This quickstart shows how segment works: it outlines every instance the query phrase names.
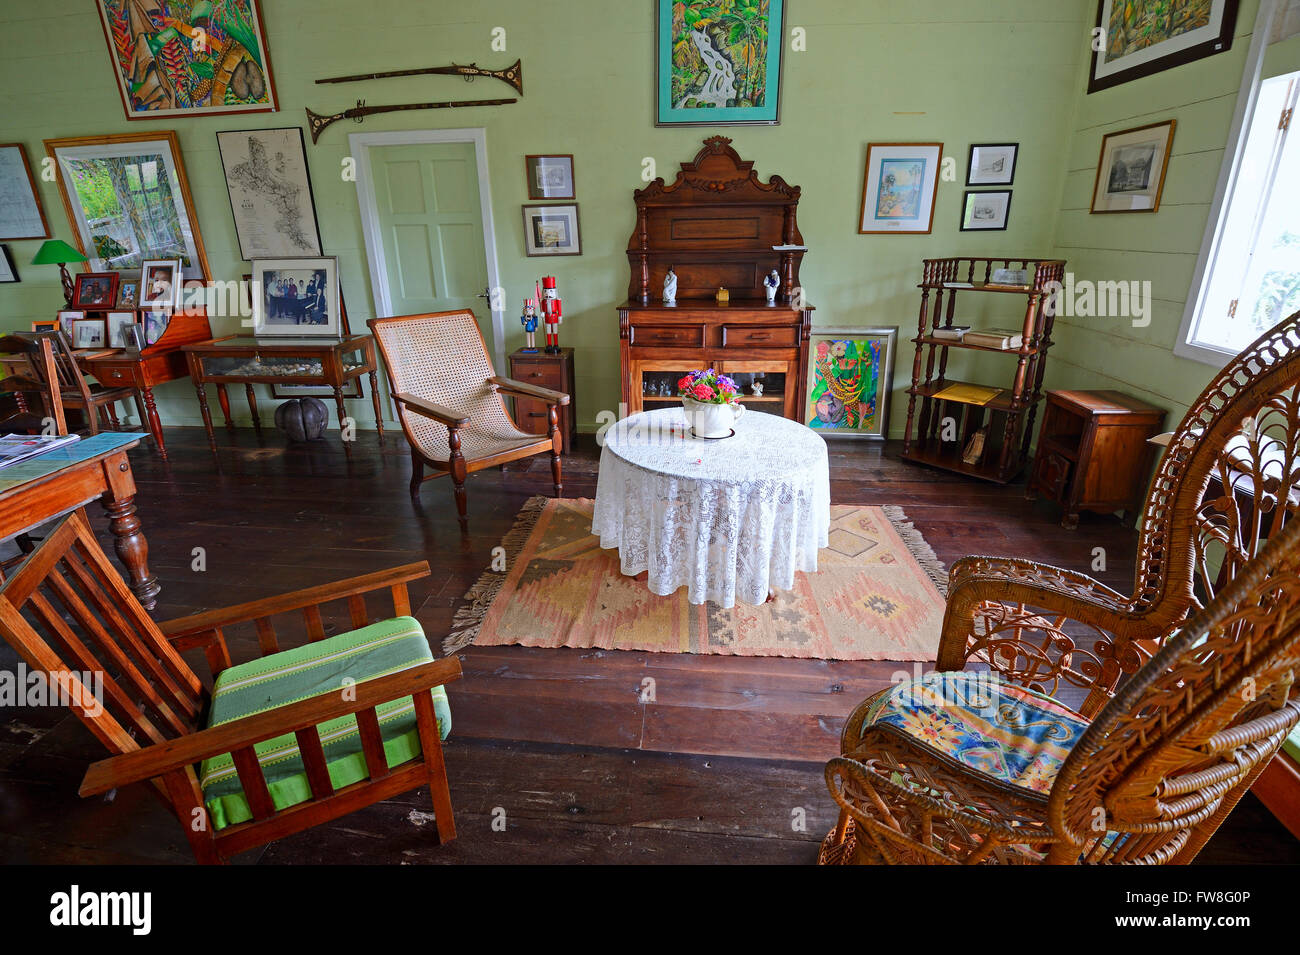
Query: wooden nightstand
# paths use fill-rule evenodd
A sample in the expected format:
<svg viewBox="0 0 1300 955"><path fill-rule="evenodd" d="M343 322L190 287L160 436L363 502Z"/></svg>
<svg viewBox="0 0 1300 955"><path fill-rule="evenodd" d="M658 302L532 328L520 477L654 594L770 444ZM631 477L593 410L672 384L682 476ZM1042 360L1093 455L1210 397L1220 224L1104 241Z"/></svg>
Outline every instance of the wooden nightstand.
<svg viewBox="0 0 1300 955"><path fill-rule="evenodd" d="M570 395L570 404L559 407L559 424L563 439L563 452L569 454L576 439L576 396L574 392L574 349L567 347L561 348L560 354L546 354L539 345L538 351L532 354L518 349L509 356L509 377L528 384L538 385ZM515 397L513 401L515 422L524 432L542 434L547 432L548 408L544 401Z"/></svg>
<svg viewBox="0 0 1300 955"><path fill-rule="evenodd" d="M1080 509L1104 513L1125 511L1125 519L1141 505L1155 449L1147 440L1162 431L1166 411L1116 391L1049 391L1026 497L1032 501L1039 493L1065 507L1062 526L1076 528Z"/></svg>

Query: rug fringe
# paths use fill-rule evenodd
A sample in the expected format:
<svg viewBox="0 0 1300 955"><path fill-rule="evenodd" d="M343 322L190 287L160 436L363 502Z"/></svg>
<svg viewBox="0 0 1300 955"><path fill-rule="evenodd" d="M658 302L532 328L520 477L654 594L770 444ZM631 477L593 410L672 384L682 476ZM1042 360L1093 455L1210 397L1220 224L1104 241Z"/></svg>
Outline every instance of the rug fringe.
<svg viewBox="0 0 1300 955"><path fill-rule="evenodd" d="M462 605L455 613L451 630L441 645L444 655L450 656L470 645L476 639L490 607L498 594L507 576L506 572L493 570L490 565L464 596ZM506 553L507 567L518 556L551 499L541 494L528 499L518 513L514 525L500 542Z"/></svg>
<svg viewBox="0 0 1300 955"><path fill-rule="evenodd" d="M902 507L895 505L885 505L880 509L891 523L911 555L923 569L942 595L946 598L948 591L948 573L944 564L939 559L930 545L908 519Z"/></svg>

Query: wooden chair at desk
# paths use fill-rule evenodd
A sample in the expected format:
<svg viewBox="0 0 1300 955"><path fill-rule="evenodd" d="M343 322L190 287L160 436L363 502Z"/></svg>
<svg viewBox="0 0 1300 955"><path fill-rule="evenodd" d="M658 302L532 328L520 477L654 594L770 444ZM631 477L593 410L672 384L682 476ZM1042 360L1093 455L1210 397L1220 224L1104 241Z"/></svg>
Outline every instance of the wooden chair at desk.
<svg viewBox="0 0 1300 955"><path fill-rule="evenodd" d="M26 339L31 342L33 351L29 354L32 371L43 392L50 395L57 391L64 409L75 409L83 413L85 430L90 434L96 434L103 430L123 431L115 409L116 402L133 400L139 417L141 430L148 430L145 408L139 389L132 386L110 387L88 382L77 363L76 357L65 335L58 330L10 336L19 340ZM49 344L53 359L51 363L36 360L34 356L45 348L43 343Z"/></svg>
<svg viewBox="0 0 1300 955"><path fill-rule="evenodd" d="M44 432L46 419L53 418L57 434L67 434L66 419L61 394L52 391L43 383L57 378L57 370L52 341L48 338L33 340L30 336L6 335L0 338L0 356L10 368L21 368L31 372L27 374L12 371L0 381L0 392L13 394L19 411L0 422L0 434L34 434ZM27 397L31 393L39 396L43 416L32 411Z"/></svg>

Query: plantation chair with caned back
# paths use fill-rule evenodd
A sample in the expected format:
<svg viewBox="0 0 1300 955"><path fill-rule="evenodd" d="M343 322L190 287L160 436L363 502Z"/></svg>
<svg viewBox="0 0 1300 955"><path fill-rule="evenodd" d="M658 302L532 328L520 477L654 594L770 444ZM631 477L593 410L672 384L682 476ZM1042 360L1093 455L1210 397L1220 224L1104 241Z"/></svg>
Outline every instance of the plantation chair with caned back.
<svg viewBox="0 0 1300 955"><path fill-rule="evenodd" d="M1048 725L1058 719L1092 721L1185 620L1232 583L1268 539L1277 535L1300 505L1300 316L1298 312L1269 331L1227 364L1196 400L1171 438L1152 483L1142 520L1134 592L1127 596L1081 573L1017 558L967 557L953 564L936 669L946 679L968 667L987 668L1002 685L1032 697L1007 702L1011 714L1038 710ZM969 777L945 797L955 801L964 786L985 786L991 767L1008 777L1032 776L1053 760L1044 755L1041 767L1010 766L1025 755L1015 751L1026 740L1009 726L952 726L938 715L925 729L941 747L968 745L978 737L983 743L966 751ZM863 755L867 740L880 741L873 723L892 707L882 693L864 702L845 724L840 753ZM1222 797L1222 811L1200 822L1177 857L1182 862L1194 855L1264 767L1264 759ZM854 814L846 805L824 848L838 859L853 840ZM871 809L858 804L857 811L885 813L901 826L913 803L890 797ZM873 852L890 839L882 829L872 828ZM1071 709L1039 697L1079 697Z"/></svg>
<svg viewBox="0 0 1300 955"><path fill-rule="evenodd" d="M465 482L468 473L537 454L550 453L555 495L562 496L561 454L563 441L558 422L558 407L569 403L570 395L496 375L476 319L470 309L375 319L367 322L377 340L412 457L411 497L417 499L422 481L448 472L451 476L461 528L467 529ZM544 401L548 405L549 433L545 437L520 431L505 406L502 393ZM424 477L426 465L437 473Z"/></svg>
<svg viewBox="0 0 1300 955"><path fill-rule="evenodd" d="M73 512L29 555L0 588L0 631L31 671L44 673L76 715L114 755L89 767L80 789L82 797L103 793L131 783L148 782L181 823L198 862L213 863L426 784L430 787L439 842L456 837L441 744L451 727L443 685L461 675L457 659L434 660L419 624L409 616L408 582L428 575L428 564L414 564L156 625L108 561L81 512ZM226 637L236 626L255 627L261 658L232 666ZM395 617L370 623L365 594L386 589L391 595ZM216 681L209 692L179 653L201 647ZM351 630L328 637L324 605L345 600ZM279 642L295 621L307 639L303 645L280 651Z"/></svg>

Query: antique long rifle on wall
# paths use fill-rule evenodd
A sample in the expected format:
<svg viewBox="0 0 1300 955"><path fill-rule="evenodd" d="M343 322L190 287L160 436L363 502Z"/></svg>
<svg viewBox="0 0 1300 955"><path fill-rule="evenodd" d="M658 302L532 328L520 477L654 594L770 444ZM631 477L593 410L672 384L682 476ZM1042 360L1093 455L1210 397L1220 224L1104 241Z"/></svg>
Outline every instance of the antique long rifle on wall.
<svg viewBox="0 0 1300 955"><path fill-rule="evenodd" d="M312 140L315 145L321 132L334 123L344 119L352 119L359 123L363 121L365 116L396 111L486 106L512 104L518 101L514 98L497 99L450 101L394 105L366 106L363 100L358 101L357 106L340 113L324 116L306 109Z"/></svg>
<svg viewBox="0 0 1300 955"><path fill-rule="evenodd" d="M470 81L480 76L499 79L523 95L521 59L514 64L502 70L489 70L480 68L474 63L466 65L453 64L449 66L388 71L366 74L359 74L321 79L314 81L318 84L353 82L375 79L417 75L459 75Z"/></svg>

